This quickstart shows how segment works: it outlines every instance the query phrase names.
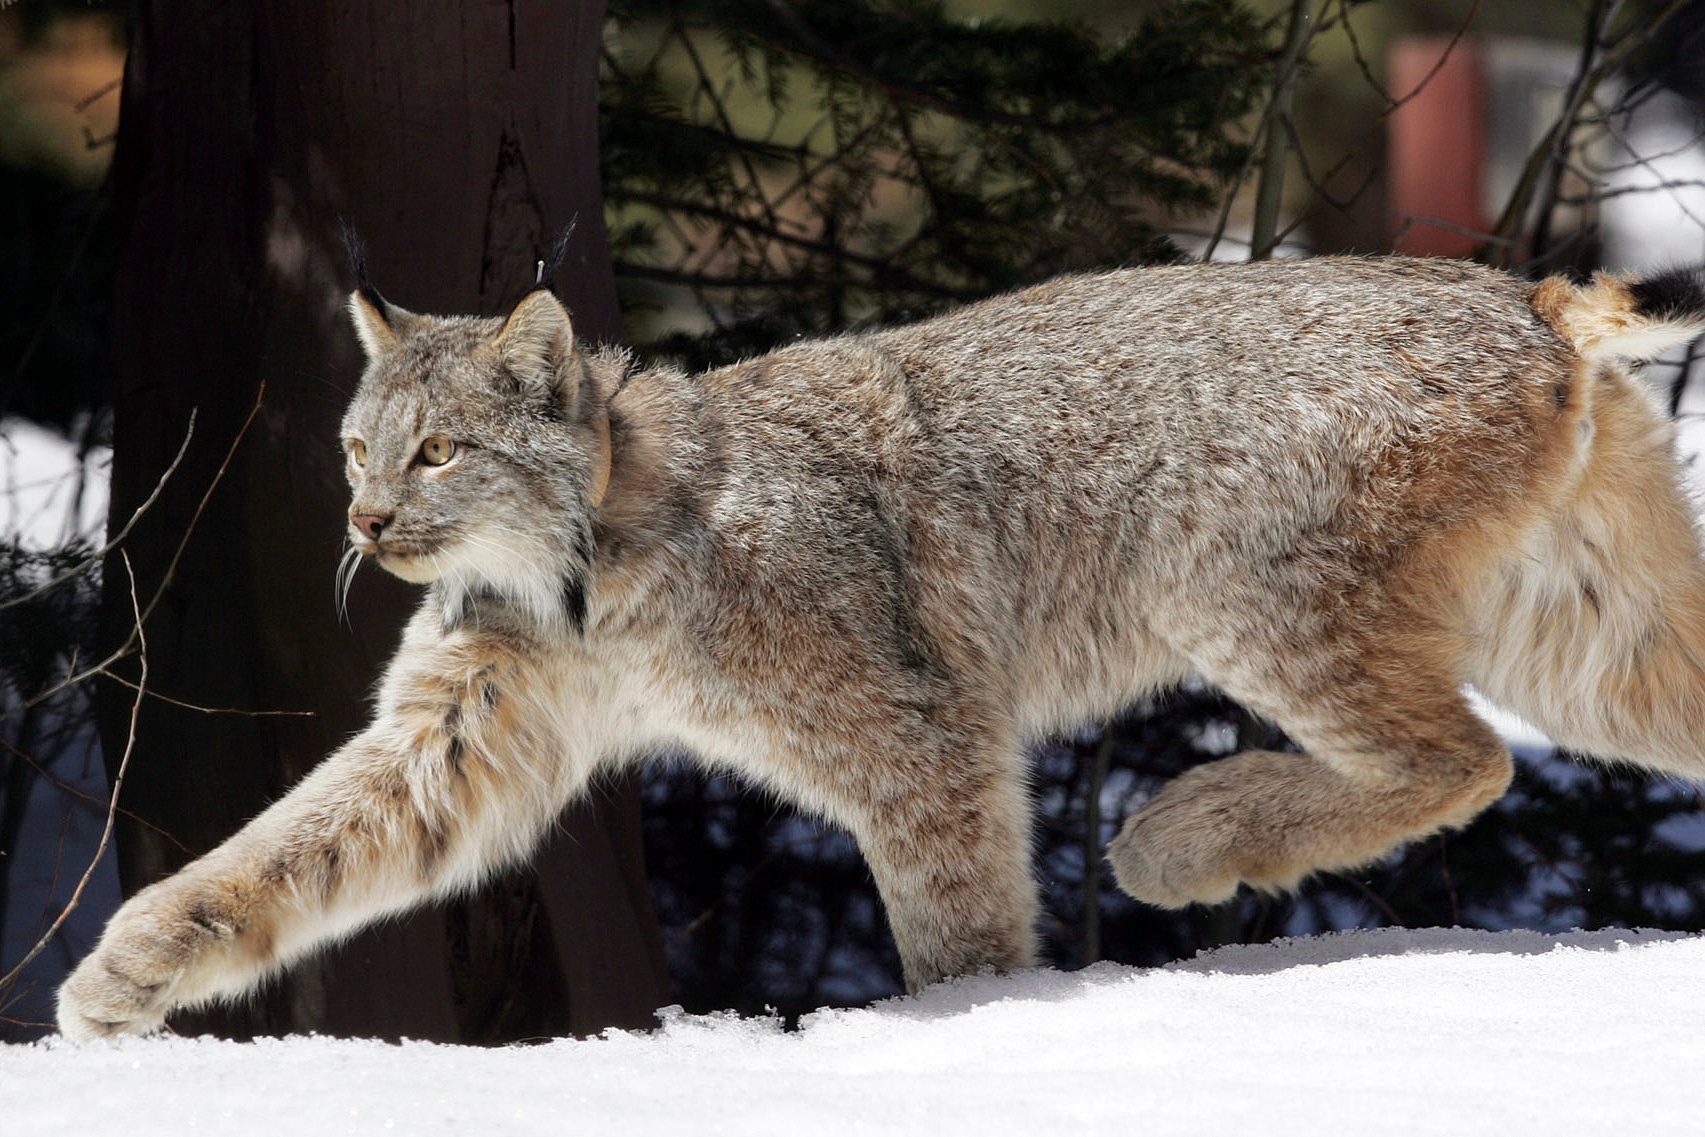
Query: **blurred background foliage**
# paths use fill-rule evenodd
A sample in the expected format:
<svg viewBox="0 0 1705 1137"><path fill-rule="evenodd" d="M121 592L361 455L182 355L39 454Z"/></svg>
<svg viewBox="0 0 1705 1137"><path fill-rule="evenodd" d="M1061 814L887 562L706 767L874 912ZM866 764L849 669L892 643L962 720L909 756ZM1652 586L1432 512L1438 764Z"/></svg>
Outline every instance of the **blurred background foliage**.
<svg viewBox="0 0 1705 1137"><path fill-rule="evenodd" d="M1167 0L1115 39L1080 24L959 20L935 5L741 0L681 3L617 0L603 96L604 175L617 264L637 338L703 363L719 362L797 336L915 317L1029 281L1084 267L1181 258L1161 225L1209 209L1248 157L1238 124L1259 98L1267 54L1264 23L1237 0Z"/></svg>
<svg viewBox="0 0 1705 1137"><path fill-rule="evenodd" d="M601 123L606 212L630 339L643 356L711 367L798 337L905 320L1063 271L1243 253L1270 130L1283 129L1284 223L1293 252L1381 252L1391 241L1382 124L1398 99L1382 85L1388 45L1410 33L1541 36L1569 44L1646 29L1617 72L1619 99L1657 90L1700 97L1700 6L1577 0L1324 0L1316 5L1288 119L1266 114L1282 68L1292 0L952 0L611 0L605 44ZM1037 749L1035 840L1051 958L1063 967L1103 958L1154 965L1218 944L1376 924L1705 929L1705 822L1699 790L1572 763L1539 745L1523 750L1515 790L1467 830L1419 843L1366 872L1321 877L1296 897L1243 896L1220 909L1162 913L1119 895L1099 861L1122 819L1171 775L1251 743L1286 743L1212 689L1187 687ZM0 13L0 411L52 427L86 452L105 439L110 208L104 181L115 126L125 5L23 0ZM850 839L740 786L664 761L646 784L648 867L679 1000L691 1010L775 1008L788 1015L898 992L898 966L872 883ZM75 590L0 610L6 702L13 709L53 682L88 639L87 577ZM0 732L0 838L8 875L42 851L21 848L5 826L38 778L55 777L53 747L13 712ZM15 542L0 563L0 591L21 597L72 553L29 551ZM39 928L43 913L18 911L0 890L0 918ZM1578 264L1596 247L1583 226L1568 232ZM1699 258L1700 232L1677 234L1678 256ZM66 814L99 812L97 803L68 794Z"/></svg>

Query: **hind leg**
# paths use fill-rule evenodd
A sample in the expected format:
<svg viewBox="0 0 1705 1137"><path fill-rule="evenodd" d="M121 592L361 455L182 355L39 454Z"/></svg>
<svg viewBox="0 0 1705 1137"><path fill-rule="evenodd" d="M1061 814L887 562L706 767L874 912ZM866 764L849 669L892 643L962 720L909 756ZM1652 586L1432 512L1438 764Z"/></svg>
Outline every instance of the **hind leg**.
<svg viewBox="0 0 1705 1137"><path fill-rule="evenodd" d="M1402 843L1448 827L1463 825L1503 793L1511 776L1510 754L1494 733L1470 711L1449 668L1394 663L1389 652L1339 651L1331 658L1225 658L1203 662L1204 675L1248 705L1274 719L1305 747L1303 755L1251 750L1185 772L1129 819L1107 852L1121 888L1140 900L1164 907L1224 901L1243 883L1262 890L1288 889L1313 871L1360 867Z"/></svg>

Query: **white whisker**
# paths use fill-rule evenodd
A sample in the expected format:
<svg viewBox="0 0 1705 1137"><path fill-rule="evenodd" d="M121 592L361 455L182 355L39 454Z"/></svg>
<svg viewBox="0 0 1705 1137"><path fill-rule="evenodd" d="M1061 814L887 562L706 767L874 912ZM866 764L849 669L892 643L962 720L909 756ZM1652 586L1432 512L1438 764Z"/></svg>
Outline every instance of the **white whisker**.
<svg viewBox="0 0 1705 1137"><path fill-rule="evenodd" d="M348 626L348 595L355 575L363 558L359 551L352 545L347 547L341 558L335 577L334 595L337 613L340 621Z"/></svg>

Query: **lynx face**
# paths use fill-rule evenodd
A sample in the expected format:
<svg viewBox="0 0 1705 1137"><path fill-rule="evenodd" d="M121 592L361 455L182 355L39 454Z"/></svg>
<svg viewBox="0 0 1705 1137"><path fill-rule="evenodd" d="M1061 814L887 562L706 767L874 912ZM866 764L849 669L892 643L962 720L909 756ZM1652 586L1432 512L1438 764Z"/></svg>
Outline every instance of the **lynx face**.
<svg viewBox="0 0 1705 1137"><path fill-rule="evenodd" d="M548 628L577 624L584 613L584 581L590 558L589 518L608 472L607 426L575 350L568 316L548 291L529 295L507 320L421 317L359 293L350 306L370 362L341 428L352 497L348 513L352 557L366 557L405 581L433 584L448 627L461 621L472 598L505 600Z"/></svg>

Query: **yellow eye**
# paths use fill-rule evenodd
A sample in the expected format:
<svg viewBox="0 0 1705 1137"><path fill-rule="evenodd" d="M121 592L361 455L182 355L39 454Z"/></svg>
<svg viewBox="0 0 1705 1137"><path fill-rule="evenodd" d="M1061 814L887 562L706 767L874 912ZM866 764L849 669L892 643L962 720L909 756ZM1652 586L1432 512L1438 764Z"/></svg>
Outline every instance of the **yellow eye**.
<svg viewBox="0 0 1705 1137"><path fill-rule="evenodd" d="M443 436L432 436L423 441L420 451L420 458L426 464L432 466L443 466L455 456L457 449L455 442Z"/></svg>
<svg viewBox="0 0 1705 1137"><path fill-rule="evenodd" d="M365 442L360 439L349 439L347 443L349 455L355 466L360 467L365 466L367 456Z"/></svg>

